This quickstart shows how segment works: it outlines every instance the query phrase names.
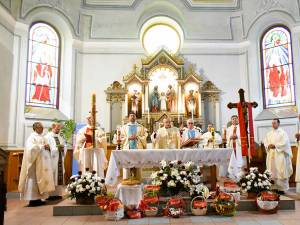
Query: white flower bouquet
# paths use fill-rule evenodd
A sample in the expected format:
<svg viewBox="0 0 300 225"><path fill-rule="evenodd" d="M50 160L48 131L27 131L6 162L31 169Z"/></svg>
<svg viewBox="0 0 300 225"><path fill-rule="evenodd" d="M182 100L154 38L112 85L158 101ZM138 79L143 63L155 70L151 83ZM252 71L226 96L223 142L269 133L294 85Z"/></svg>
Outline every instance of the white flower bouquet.
<svg viewBox="0 0 300 225"><path fill-rule="evenodd" d="M165 194L167 193L173 196L181 192L189 192L190 196L201 195L204 191L204 186L201 182L201 178L202 176L200 170L200 166L196 166L193 162L188 162L184 163L180 160L176 160L168 162L163 159L160 163L160 170L155 172L151 174L152 184L160 187L161 192ZM207 193L205 191L205 196Z"/></svg>
<svg viewBox="0 0 300 225"><path fill-rule="evenodd" d="M80 171L77 175L71 177L71 181L70 182L67 186L67 191L70 199L92 199L94 200L95 195L102 195L106 194L105 180L101 178L96 175L96 172L93 171L91 174L91 172L87 172L83 175Z"/></svg>
<svg viewBox="0 0 300 225"><path fill-rule="evenodd" d="M240 186L242 191L250 193L255 193L257 194L263 191L265 191L270 190L271 186L271 173L268 171L263 172L265 173L260 173L257 167L251 167L249 171L249 173L245 174L240 180L238 184Z"/></svg>

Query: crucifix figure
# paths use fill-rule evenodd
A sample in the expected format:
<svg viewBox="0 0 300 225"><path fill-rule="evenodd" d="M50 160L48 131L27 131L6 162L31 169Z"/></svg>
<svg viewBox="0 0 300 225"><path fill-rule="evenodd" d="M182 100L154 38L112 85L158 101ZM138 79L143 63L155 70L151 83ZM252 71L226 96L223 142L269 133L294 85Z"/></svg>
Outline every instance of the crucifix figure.
<svg viewBox="0 0 300 225"><path fill-rule="evenodd" d="M239 89L238 93L239 93L240 102L236 103L228 103L227 107L230 109L235 108L239 109L238 110L238 117L240 129L240 135L242 154L244 156L246 156L247 160L247 168L249 171L251 155L254 154L254 134L253 123L252 112L252 108L255 108L259 105L255 102L247 102L246 103L244 93L246 92L242 89ZM248 149L250 149L250 153L249 155ZM248 129L248 125L249 127L249 132Z"/></svg>

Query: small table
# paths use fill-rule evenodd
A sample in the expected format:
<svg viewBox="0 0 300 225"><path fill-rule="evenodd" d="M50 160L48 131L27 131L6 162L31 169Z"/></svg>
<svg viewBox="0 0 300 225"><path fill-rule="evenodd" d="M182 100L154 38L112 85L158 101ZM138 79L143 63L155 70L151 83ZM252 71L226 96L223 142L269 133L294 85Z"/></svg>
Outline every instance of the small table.
<svg viewBox="0 0 300 225"><path fill-rule="evenodd" d="M120 199L125 206L132 205L134 205L138 206L143 198L143 194L142 185L127 185L119 184L117 188L117 191L115 195L116 198Z"/></svg>

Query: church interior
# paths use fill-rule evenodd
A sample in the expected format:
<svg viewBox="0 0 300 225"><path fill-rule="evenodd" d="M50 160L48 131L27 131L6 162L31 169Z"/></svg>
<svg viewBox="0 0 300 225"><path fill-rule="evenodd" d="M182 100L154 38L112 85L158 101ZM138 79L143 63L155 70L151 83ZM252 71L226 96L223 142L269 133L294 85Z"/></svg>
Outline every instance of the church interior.
<svg viewBox="0 0 300 225"><path fill-rule="evenodd" d="M300 52L300 0L71 0L0 0L0 216L0 224L16 225L75 224L234 224L239 225L265 224L299 225L300 213L300 111Z"/></svg>

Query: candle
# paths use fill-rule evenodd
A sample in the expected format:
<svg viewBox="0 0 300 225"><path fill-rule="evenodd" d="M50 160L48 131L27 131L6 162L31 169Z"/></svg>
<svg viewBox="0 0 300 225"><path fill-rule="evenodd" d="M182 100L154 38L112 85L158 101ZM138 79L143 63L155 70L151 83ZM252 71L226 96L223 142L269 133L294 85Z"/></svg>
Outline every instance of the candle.
<svg viewBox="0 0 300 225"><path fill-rule="evenodd" d="M150 117L149 108L148 106L147 113L148 124L150 124Z"/></svg>

